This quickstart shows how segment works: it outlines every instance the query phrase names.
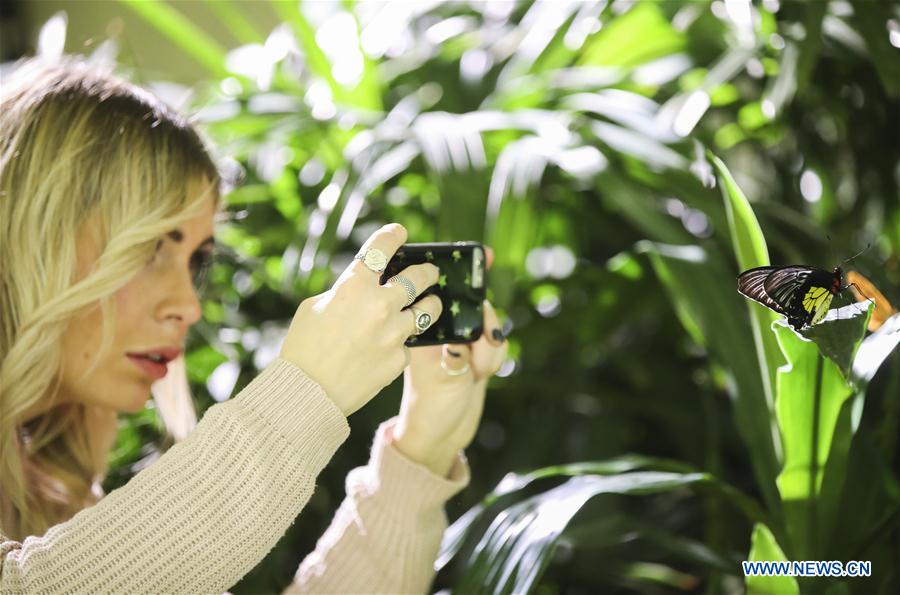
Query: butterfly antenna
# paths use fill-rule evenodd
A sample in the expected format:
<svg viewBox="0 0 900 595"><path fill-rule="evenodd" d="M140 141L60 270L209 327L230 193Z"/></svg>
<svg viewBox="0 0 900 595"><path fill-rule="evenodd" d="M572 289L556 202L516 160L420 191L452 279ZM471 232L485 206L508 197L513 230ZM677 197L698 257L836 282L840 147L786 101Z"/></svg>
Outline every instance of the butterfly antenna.
<svg viewBox="0 0 900 595"><path fill-rule="evenodd" d="M859 256L869 249L871 247L871 243L872 242L868 243L866 247L856 254L842 261L841 264L842 265Z"/></svg>

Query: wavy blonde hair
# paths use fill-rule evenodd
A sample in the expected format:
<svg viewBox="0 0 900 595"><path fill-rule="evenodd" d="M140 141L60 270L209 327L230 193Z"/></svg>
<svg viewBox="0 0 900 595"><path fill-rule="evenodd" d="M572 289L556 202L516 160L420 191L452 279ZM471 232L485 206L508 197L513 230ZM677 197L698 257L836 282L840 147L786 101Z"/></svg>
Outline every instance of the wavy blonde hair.
<svg viewBox="0 0 900 595"><path fill-rule="evenodd" d="M102 497L100 483L107 471L107 458L118 428L116 412L82 404L60 402L59 385L63 355L60 342L70 320L78 313L99 303L103 315L102 344L93 368L114 337L115 293L146 265L160 237L200 213L212 196L220 211L223 180L203 138L190 121L145 90L115 75L110 68L88 64L81 56L67 56L50 62L40 58L20 59L0 89L0 334L0 529L12 540L42 534L51 526L64 521ZM76 241L88 218L99 221L101 254L87 275L76 279ZM165 408L195 420L181 361L178 376L153 394L158 404L165 393L181 391L182 405L165 402ZM197 180L209 182L199 196L188 196L190 183ZM44 411L34 417L28 411Z"/></svg>

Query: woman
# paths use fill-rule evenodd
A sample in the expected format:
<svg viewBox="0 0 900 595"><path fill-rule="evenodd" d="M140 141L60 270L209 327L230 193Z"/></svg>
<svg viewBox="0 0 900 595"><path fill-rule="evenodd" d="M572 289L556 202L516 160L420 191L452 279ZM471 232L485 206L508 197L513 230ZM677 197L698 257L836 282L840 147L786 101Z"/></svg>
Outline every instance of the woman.
<svg viewBox="0 0 900 595"><path fill-rule="evenodd" d="M366 255L381 251L388 259L407 238L403 227L392 223L375 232L329 290L300 303L277 358L233 399L211 407L190 435L122 487L104 496L99 486L116 432L116 413L142 409L154 382L179 363L187 329L202 316L194 282L208 263L215 219L221 208L220 176L192 124L147 92L74 58L54 64L28 59L3 83L0 128L0 527L0 591L221 592L235 583L267 554L308 501L318 474L350 432L347 419L403 371L404 387L400 414L378 427L368 464L347 474L347 496L316 548L301 564L289 589L296 592L424 592L433 580L433 562L447 521L442 504L468 484L469 472L462 450L473 440L482 410L487 380L498 368L507 351L495 312L486 303L485 336L471 345L407 349L403 341L416 332L419 312L438 318L442 305L434 295L420 300L412 311L404 284L393 281L382 286ZM401 272L420 293L439 279L436 267L423 263Z"/></svg>

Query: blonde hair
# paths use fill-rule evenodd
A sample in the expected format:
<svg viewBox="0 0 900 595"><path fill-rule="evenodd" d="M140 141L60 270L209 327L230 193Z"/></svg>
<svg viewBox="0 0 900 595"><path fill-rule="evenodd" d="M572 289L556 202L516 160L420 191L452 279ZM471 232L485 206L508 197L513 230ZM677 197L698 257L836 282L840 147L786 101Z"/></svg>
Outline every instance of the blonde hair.
<svg viewBox="0 0 900 595"><path fill-rule="evenodd" d="M67 56L50 62L40 58L21 59L0 87L0 267L0 495L0 528L12 540L42 534L51 526L65 520L102 497L100 482L107 472L107 458L116 434L116 412L80 404L59 402L59 380L62 368L61 340L69 321L83 310L100 305L103 317L101 350L85 374L90 373L110 346L114 335L115 293L146 265L160 237L202 212L211 197L221 209L222 179L204 140L191 122L150 93L114 75L111 69L88 64L81 56ZM89 272L76 279L76 238L83 232L87 218L98 221L100 255ZM190 183L197 180L210 182L199 196L188 196ZM187 384L182 373L164 389L184 391ZM44 412L25 420L30 409Z"/></svg>

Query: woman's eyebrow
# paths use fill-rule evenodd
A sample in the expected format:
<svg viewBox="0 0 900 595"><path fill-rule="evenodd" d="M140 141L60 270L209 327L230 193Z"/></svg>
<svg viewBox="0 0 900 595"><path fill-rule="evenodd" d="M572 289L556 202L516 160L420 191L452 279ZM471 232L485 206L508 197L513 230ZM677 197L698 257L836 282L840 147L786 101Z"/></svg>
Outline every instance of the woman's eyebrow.
<svg viewBox="0 0 900 595"><path fill-rule="evenodd" d="M180 229L175 229L167 234L174 242L179 243L184 239L184 236ZM197 248L209 245L214 245L215 241L213 236L208 236Z"/></svg>

